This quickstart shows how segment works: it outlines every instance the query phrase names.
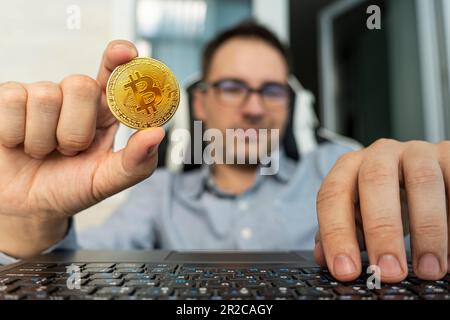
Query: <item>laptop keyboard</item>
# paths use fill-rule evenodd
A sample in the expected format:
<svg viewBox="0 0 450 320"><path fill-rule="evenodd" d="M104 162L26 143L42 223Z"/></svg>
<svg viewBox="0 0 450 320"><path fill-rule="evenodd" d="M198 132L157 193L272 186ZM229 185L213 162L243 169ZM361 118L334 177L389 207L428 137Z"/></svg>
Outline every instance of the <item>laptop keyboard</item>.
<svg viewBox="0 0 450 320"><path fill-rule="evenodd" d="M164 299L175 300L200 299L221 300L240 299L263 300L286 299L309 300L373 300L377 299L388 300L450 300L450 276L438 281L421 281L412 274L404 281L397 284L384 284L378 289L369 290L366 284L367 276L362 277L351 283L336 282L327 270L319 267L304 268L282 265L256 265L246 266L242 265L182 264L107 263L78 263L72 264L28 263L0 273L0 300L17 300L21 299L42 300L105 300L118 299L133 300ZM68 268L76 269L76 273L68 273Z"/></svg>

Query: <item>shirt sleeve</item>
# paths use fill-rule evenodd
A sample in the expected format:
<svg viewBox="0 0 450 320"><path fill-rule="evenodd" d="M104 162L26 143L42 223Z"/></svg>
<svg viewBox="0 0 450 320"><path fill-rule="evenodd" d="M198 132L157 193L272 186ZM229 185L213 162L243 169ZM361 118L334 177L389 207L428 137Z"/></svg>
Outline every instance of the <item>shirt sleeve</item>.
<svg viewBox="0 0 450 320"><path fill-rule="evenodd" d="M151 177L133 187L124 203L113 213L108 218L102 225L93 227L79 233L77 237L77 248L82 249L89 249L93 250L97 249L125 250L140 249L150 249L154 248L156 239L155 221L161 212L163 199L167 196L168 182L170 174L167 170L157 170Z"/></svg>
<svg viewBox="0 0 450 320"><path fill-rule="evenodd" d="M64 238L41 253L44 254L49 253L55 250L73 250L77 248L77 244L75 231L73 225L73 219L70 219L68 229L66 234ZM16 258L8 255L4 253L0 252L0 265L5 265L17 262L20 260Z"/></svg>

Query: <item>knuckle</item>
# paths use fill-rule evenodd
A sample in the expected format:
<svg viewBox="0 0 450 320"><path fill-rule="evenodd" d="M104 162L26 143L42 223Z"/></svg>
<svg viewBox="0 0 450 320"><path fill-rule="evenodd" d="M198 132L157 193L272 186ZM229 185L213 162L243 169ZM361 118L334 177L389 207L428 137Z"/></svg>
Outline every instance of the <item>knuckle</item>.
<svg viewBox="0 0 450 320"><path fill-rule="evenodd" d="M88 148L92 140L92 137L86 134L77 134L71 133L73 134L65 134L64 137L60 138L59 141L59 145L64 149L72 151L80 151L84 150Z"/></svg>
<svg viewBox="0 0 450 320"><path fill-rule="evenodd" d="M56 84L48 82L35 83L37 84L30 85L29 92L30 98L36 101L38 105L42 110L52 112L59 110L62 103L62 95L59 86Z"/></svg>
<svg viewBox="0 0 450 320"><path fill-rule="evenodd" d="M77 96L84 97L99 97L101 93L100 87L97 81L88 76L84 75L71 75L64 79L62 83L63 88L70 88Z"/></svg>
<svg viewBox="0 0 450 320"><path fill-rule="evenodd" d="M383 161L379 160L370 160L361 166L359 177L359 181L364 184L368 184L385 185L391 182L393 178L397 178L393 169L388 167Z"/></svg>
<svg viewBox="0 0 450 320"><path fill-rule="evenodd" d="M8 82L3 84L0 88L0 103L1 103L7 106L24 106L27 101L27 92L25 88L20 83L14 82Z"/></svg>
<svg viewBox="0 0 450 320"><path fill-rule="evenodd" d="M41 157L42 157L52 152L53 151L53 147L49 144L45 144L44 142L33 142L33 144L31 145L27 145L26 148L26 153L27 153L34 156Z"/></svg>
<svg viewBox="0 0 450 320"><path fill-rule="evenodd" d="M323 205L327 206L331 202L337 201L341 201L346 198L351 198L351 191L350 193L351 188L345 182L336 180L326 180L322 185L318 193L316 202L318 209Z"/></svg>
<svg viewBox="0 0 450 320"><path fill-rule="evenodd" d="M382 138L377 140L370 146L370 148L375 149L382 149L394 147L398 146L400 142L397 141L393 139Z"/></svg>
<svg viewBox="0 0 450 320"><path fill-rule="evenodd" d="M25 134L23 130L19 130L11 131L13 130L9 130L6 132L0 132L0 140L3 145L9 147L14 147L22 143L25 139Z"/></svg>
<svg viewBox="0 0 450 320"><path fill-rule="evenodd" d="M426 148L428 148L433 145L429 142L417 140L411 140L407 142L405 142L406 148L406 153L410 152L411 151L416 151Z"/></svg>
<svg viewBox="0 0 450 320"><path fill-rule="evenodd" d="M437 145L437 147L441 150L446 151L450 151L450 140L446 140L439 142Z"/></svg>
<svg viewBox="0 0 450 320"><path fill-rule="evenodd" d="M347 234L349 230L349 228L345 225L338 223L331 223L333 224L328 224L326 228L321 228L320 233L320 238L322 242L327 243L336 243L335 239L342 239L343 235Z"/></svg>
<svg viewBox="0 0 450 320"><path fill-rule="evenodd" d="M407 186L412 187L418 186L421 187L425 185L436 185L442 183L443 179L442 172L433 161L427 160L419 161L412 164L408 171L405 174L405 182Z"/></svg>
<svg viewBox="0 0 450 320"><path fill-rule="evenodd" d="M336 165L340 165L344 163L346 163L353 160L360 155L360 151L351 151L342 155L337 159L336 164Z"/></svg>
<svg viewBox="0 0 450 320"><path fill-rule="evenodd" d="M388 240L393 239L399 236L403 235L402 224L398 225L392 222L392 218L387 214L393 211L387 208L378 210L386 212L382 215L377 217L372 217L370 223L366 223L364 227L364 231L366 238L378 239L376 241Z"/></svg>
<svg viewBox="0 0 450 320"><path fill-rule="evenodd" d="M437 222L430 219L426 219L425 221L422 221L412 225L412 231L414 235L415 236L419 238L440 238L445 235L446 231L446 227L445 229L442 224L436 223Z"/></svg>

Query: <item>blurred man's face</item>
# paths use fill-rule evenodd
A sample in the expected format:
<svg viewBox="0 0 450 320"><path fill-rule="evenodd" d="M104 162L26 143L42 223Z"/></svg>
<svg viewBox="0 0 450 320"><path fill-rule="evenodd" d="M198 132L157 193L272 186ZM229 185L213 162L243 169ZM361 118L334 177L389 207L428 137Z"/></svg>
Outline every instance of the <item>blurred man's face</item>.
<svg viewBox="0 0 450 320"><path fill-rule="evenodd" d="M206 127L219 129L226 138L226 129L244 129L244 132L249 132L255 129L258 134L255 142L246 139L244 149L246 154L242 155L247 159L250 152L255 152L262 144L266 145L271 143L270 129L278 129L280 139L284 133L288 115L289 95L286 89L288 70L286 63L281 54L274 48L261 40L244 38L234 38L223 44L214 54L209 74L205 80L209 86L207 90L194 94L194 108L197 119L204 121ZM260 94L250 91L253 89L260 90ZM267 129L268 135L264 135L264 130L258 129ZM225 154L231 151L226 149Z"/></svg>

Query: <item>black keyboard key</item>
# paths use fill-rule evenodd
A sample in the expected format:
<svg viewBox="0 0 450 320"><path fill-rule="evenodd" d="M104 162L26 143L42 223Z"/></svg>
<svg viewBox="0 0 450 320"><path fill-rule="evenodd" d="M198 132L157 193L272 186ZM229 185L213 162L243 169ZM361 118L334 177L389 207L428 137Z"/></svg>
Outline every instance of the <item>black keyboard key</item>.
<svg viewBox="0 0 450 320"><path fill-rule="evenodd" d="M356 286L354 286L350 287L341 285L334 288L333 291L337 294L342 296L355 295L369 297L367 296L372 296L372 293L362 287Z"/></svg>
<svg viewBox="0 0 450 320"><path fill-rule="evenodd" d="M36 300L34 299L40 300L47 299L49 295L57 290L57 288L55 287L40 286L37 286L33 287L27 287L21 288L21 293L25 294L28 300L29 299Z"/></svg>
<svg viewBox="0 0 450 320"><path fill-rule="evenodd" d="M111 268L115 266L115 264L113 263L90 263L84 266L88 269L93 268Z"/></svg>
<svg viewBox="0 0 450 320"><path fill-rule="evenodd" d="M138 298L143 299L153 299L170 296L173 292L173 289L166 287L148 287L150 288L145 288L137 289L134 295Z"/></svg>
<svg viewBox="0 0 450 320"><path fill-rule="evenodd" d="M225 288L221 289L217 289L213 292L215 296L220 296L226 299L228 299L247 298L251 296L251 293L249 289L245 288L238 289L236 288Z"/></svg>
<svg viewBox="0 0 450 320"><path fill-rule="evenodd" d="M49 299L52 300L91 300L92 298L92 294L96 291L96 287L86 286L81 286L81 288L80 289L76 289L70 290L66 288L61 288L54 292L50 294Z"/></svg>
<svg viewBox="0 0 450 320"><path fill-rule="evenodd" d="M274 286L276 283L276 286L283 287L293 288L306 287L307 285L304 281L296 280L292 279L290 280L286 280L275 282L273 282Z"/></svg>
<svg viewBox="0 0 450 320"><path fill-rule="evenodd" d="M121 278L122 274L120 273L115 272L111 273L96 273L91 275L90 278L91 280L100 279L117 279Z"/></svg>
<svg viewBox="0 0 450 320"><path fill-rule="evenodd" d="M68 273L60 273L62 274L57 274L53 279L57 280L60 279L68 279L68 278L73 276L72 274ZM90 274L86 272L80 272L82 273L77 273L77 277L78 276L82 279L87 278L92 274Z"/></svg>
<svg viewBox="0 0 450 320"><path fill-rule="evenodd" d="M374 292L379 295L410 295L413 293L410 291L406 288L402 286L390 285L384 285L379 289L375 289Z"/></svg>
<svg viewBox="0 0 450 320"><path fill-rule="evenodd" d="M205 299L210 297L211 295L211 291L209 291L205 288L189 288L191 289L186 289L179 292L179 295L181 299Z"/></svg>
<svg viewBox="0 0 450 320"><path fill-rule="evenodd" d="M97 280L92 280L88 283L90 287L91 286L120 286L123 284L124 280L122 279L95 279Z"/></svg>
<svg viewBox="0 0 450 320"><path fill-rule="evenodd" d="M32 273L37 272L44 272L48 269L44 268L39 268L35 267L35 268L28 267L24 267L22 268L21 268L16 269L20 272Z"/></svg>
<svg viewBox="0 0 450 320"><path fill-rule="evenodd" d="M11 277L3 277L5 278L0 277L0 286L4 285L8 285L13 283L19 280L19 278Z"/></svg>
<svg viewBox="0 0 450 320"><path fill-rule="evenodd" d="M147 273L156 274L162 274L171 273L170 269L168 268L164 268L157 267L153 268L149 268L147 269ZM196 272L193 274L199 274L202 272Z"/></svg>
<svg viewBox="0 0 450 320"><path fill-rule="evenodd" d="M125 268L144 268L144 264L140 263L120 263L115 265L116 269Z"/></svg>
<svg viewBox="0 0 450 320"><path fill-rule="evenodd" d="M53 273L46 273L26 272L22 272L16 271L18 272L13 271L2 275L2 276L7 277L27 278L35 277L36 278L48 278L53 277L56 275Z"/></svg>
<svg viewBox="0 0 450 320"><path fill-rule="evenodd" d="M347 282L343 283L343 285L348 286L362 286L367 287L367 280L361 277L354 280L355 281ZM332 279L331 281L337 281L333 279Z"/></svg>
<svg viewBox="0 0 450 320"><path fill-rule="evenodd" d="M433 284L420 284L422 285L410 286L409 288L410 290L419 295L423 295L440 294L444 294L448 293L446 289L440 286Z"/></svg>
<svg viewBox="0 0 450 320"><path fill-rule="evenodd" d="M31 268L43 268L45 269L52 268L57 266L57 264L53 263L28 263L27 262L26 267Z"/></svg>
<svg viewBox="0 0 450 320"><path fill-rule="evenodd" d="M281 287L277 288L268 288L257 290L256 296L263 296L267 298L265 299L275 299L280 298L291 299L295 298L295 290L284 287Z"/></svg>
<svg viewBox="0 0 450 320"><path fill-rule="evenodd" d="M125 281L126 280L132 280L147 279L151 280L155 279L155 275L140 273L131 273L124 276Z"/></svg>
<svg viewBox="0 0 450 320"><path fill-rule="evenodd" d="M20 288L18 285L0 285L0 294L4 294L12 292Z"/></svg>
<svg viewBox="0 0 450 320"><path fill-rule="evenodd" d="M321 279L314 279L312 280L307 280L306 282L309 286L313 287L317 287L330 288L336 287L340 284L338 282Z"/></svg>
<svg viewBox="0 0 450 320"><path fill-rule="evenodd" d="M321 280L328 281L328 279L322 275L314 274L300 274L298 275L293 275L292 278L298 280L304 281L311 280Z"/></svg>
<svg viewBox="0 0 450 320"><path fill-rule="evenodd" d="M69 291L73 293L71 294L84 295L88 295L94 293L97 289L97 287L93 286L83 285L79 288L81 289L73 289ZM64 289L59 289L62 290L66 290Z"/></svg>
<svg viewBox="0 0 450 320"><path fill-rule="evenodd" d="M194 287L192 286L196 283L195 282L190 280L176 279L178 280L174 280L168 283L168 286L175 288L181 288Z"/></svg>
<svg viewBox="0 0 450 320"><path fill-rule="evenodd" d="M139 279L135 280L130 280L124 283L125 286L134 287L143 287L154 286L158 286L159 284L159 282L154 280L146 279Z"/></svg>
<svg viewBox="0 0 450 320"><path fill-rule="evenodd" d="M34 278L24 278L13 283L20 286L28 286L45 285L51 283L51 282L53 278L43 278L38 277Z"/></svg>
<svg viewBox="0 0 450 320"><path fill-rule="evenodd" d="M177 265L175 264L156 263L152 263L154 264L145 264L145 267L148 268L154 268L158 267L159 268L167 268L172 269L177 267Z"/></svg>
<svg viewBox="0 0 450 320"><path fill-rule="evenodd" d="M321 272L322 268L318 267L312 267L308 268L302 268L301 271L306 274L319 274Z"/></svg>
<svg viewBox="0 0 450 320"><path fill-rule="evenodd" d="M52 281L51 284L60 287L65 287L69 288L69 286L73 285L77 285L71 281L70 280L68 284L68 279L56 279ZM79 285L82 286L86 285L88 281L88 279L80 279Z"/></svg>
<svg viewBox="0 0 450 320"><path fill-rule="evenodd" d="M104 287L98 290L95 294L97 296L116 296L121 295L121 296L125 295L129 295L133 293L135 289L130 287L125 286L121 287L113 286L115 287Z"/></svg>
<svg viewBox="0 0 450 320"><path fill-rule="evenodd" d="M111 273L115 270L113 268L85 268L84 270L83 268L83 272L88 273ZM121 272L117 270L116 270L117 272Z"/></svg>
<svg viewBox="0 0 450 320"><path fill-rule="evenodd" d="M142 268L117 268L116 267L115 272L122 273L143 273L144 271L144 269Z"/></svg>
<svg viewBox="0 0 450 320"><path fill-rule="evenodd" d="M5 300L20 300L25 298L26 296L27 295L23 293L19 290L9 293L1 294L0 292L0 299Z"/></svg>
<svg viewBox="0 0 450 320"><path fill-rule="evenodd" d="M319 287L317 288L307 287L305 288L300 288L296 289L296 293L298 294L298 298L301 299L307 299L305 300L314 299L312 300L319 299L331 299L335 296L327 290Z"/></svg>
<svg viewBox="0 0 450 320"><path fill-rule="evenodd" d="M86 266L86 263L79 262L75 262L73 263L61 263L56 266L59 267L65 267L63 268L70 266L77 266L81 268L82 267Z"/></svg>

